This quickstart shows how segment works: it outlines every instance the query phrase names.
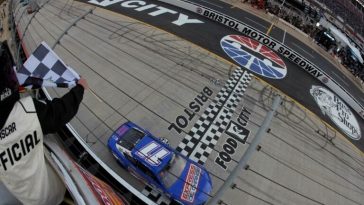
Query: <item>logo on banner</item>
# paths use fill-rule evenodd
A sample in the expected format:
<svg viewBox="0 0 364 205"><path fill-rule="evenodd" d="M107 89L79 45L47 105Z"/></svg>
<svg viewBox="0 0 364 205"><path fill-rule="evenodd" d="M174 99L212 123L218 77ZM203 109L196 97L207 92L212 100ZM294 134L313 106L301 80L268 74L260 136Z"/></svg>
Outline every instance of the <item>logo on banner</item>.
<svg viewBox="0 0 364 205"><path fill-rule="evenodd" d="M225 133L234 138L240 142L244 144L245 144L246 141L250 133L251 132L247 129L238 124L233 121L232 120L228 126L228 127L225 131Z"/></svg>
<svg viewBox="0 0 364 205"><path fill-rule="evenodd" d="M240 65L253 72L262 76L273 79L281 79L285 77L287 73L287 68L283 60L275 53L267 47L252 39L247 37L236 35L229 35L221 38L220 44L226 54ZM256 54L252 54L253 51Z"/></svg>
<svg viewBox="0 0 364 205"><path fill-rule="evenodd" d="M197 13L200 14L202 13L202 8L198 7L196 10Z"/></svg>
<svg viewBox="0 0 364 205"><path fill-rule="evenodd" d="M330 80L326 77L322 77L322 80L321 81L325 84L327 84L329 81Z"/></svg>
<svg viewBox="0 0 364 205"><path fill-rule="evenodd" d="M361 137L361 131L358 122L353 114L347 105L340 99L330 91L323 87L319 86L311 86L310 93L313 97L320 108L323 114L328 116L344 133L354 140L359 140Z"/></svg>

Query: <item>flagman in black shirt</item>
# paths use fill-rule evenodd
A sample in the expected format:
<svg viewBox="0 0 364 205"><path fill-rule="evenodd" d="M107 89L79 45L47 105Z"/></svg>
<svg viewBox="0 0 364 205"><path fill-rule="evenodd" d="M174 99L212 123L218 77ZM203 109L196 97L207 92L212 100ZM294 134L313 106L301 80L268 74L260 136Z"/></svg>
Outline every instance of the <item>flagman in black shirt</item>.
<svg viewBox="0 0 364 205"><path fill-rule="evenodd" d="M55 132L72 119L76 114L83 97L84 90L88 88L86 80L82 78L78 81L77 85L61 98L56 98L51 101L43 102L28 97L20 99L17 79L13 67L12 58L6 43L2 43L0 50L0 153L0 197L3 204L24 204L35 205L58 204L62 202L66 187L53 169L44 158L43 145L43 135ZM10 192L16 199L9 197L8 192Z"/></svg>

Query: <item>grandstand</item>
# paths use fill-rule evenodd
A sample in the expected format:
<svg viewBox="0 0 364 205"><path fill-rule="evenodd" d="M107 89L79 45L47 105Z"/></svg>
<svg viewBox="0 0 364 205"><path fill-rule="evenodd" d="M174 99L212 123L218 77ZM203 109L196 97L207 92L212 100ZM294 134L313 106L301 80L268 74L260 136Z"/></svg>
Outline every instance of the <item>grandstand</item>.
<svg viewBox="0 0 364 205"><path fill-rule="evenodd" d="M353 28L354 28L355 32L357 32L361 35L363 36L364 34L364 29L362 26L364 23L364 5L363 1L353 0L343 0L345 1L339 0L322 0L321 2L325 4L332 12L334 14L343 18L345 22Z"/></svg>
<svg viewBox="0 0 364 205"><path fill-rule="evenodd" d="M304 1L294 0L271 0L267 2L267 11L283 19L309 35L316 40L319 45L326 47L325 49L336 55L340 62L357 78L363 83L364 79L364 65L361 60L357 61L356 59L362 59L364 55L364 40L362 36L364 36L364 28L360 25L364 25L364 0L350 0L352 1L330 0L315 1L309 0ZM320 31L324 32L323 27L336 34L340 33L340 37L330 45L325 45L326 43L319 40ZM357 50L356 54L353 57L351 50ZM283 2L284 2L285 9L279 9ZM318 20L321 26L320 28L315 25ZM326 16L319 21L319 20L322 15ZM350 46L350 49L345 48Z"/></svg>

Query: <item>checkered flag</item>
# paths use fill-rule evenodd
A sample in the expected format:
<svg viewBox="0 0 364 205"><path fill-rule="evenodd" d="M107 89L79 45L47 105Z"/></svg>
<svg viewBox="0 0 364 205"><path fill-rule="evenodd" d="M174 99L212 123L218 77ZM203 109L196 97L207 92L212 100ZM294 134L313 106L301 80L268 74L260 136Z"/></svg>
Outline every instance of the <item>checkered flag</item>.
<svg viewBox="0 0 364 205"><path fill-rule="evenodd" d="M35 89L43 87L68 87L76 85L77 82L80 77L73 69L65 65L65 64L49 46L43 41L35 50L25 62L22 67L18 70L17 75L20 85L27 88L31 89Z"/></svg>

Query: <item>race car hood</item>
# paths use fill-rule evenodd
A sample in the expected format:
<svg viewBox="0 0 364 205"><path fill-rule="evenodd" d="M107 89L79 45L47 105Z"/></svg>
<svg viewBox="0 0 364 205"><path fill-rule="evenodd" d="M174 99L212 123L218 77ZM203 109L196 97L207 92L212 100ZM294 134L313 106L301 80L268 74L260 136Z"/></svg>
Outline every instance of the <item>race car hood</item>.
<svg viewBox="0 0 364 205"><path fill-rule="evenodd" d="M173 155L173 152L167 147L161 141L154 139L148 135L146 135L146 136L142 138L134 148L132 151L132 154L134 158L138 159L139 162L143 162L144 165L148 167L150 171L151 171L156 175L167 166Z"/></svg>
<svg viewBox="0 0 364 205"><path fill-rule="evenodd" d="M181 180L177 180L175 184L170 187L169 192L172 193L173 198L185 204L203 204L209 199L209 195L212 190L212 185L210 177L206 170L192 163L187 163L181 176L180 177Z"/></svg>

